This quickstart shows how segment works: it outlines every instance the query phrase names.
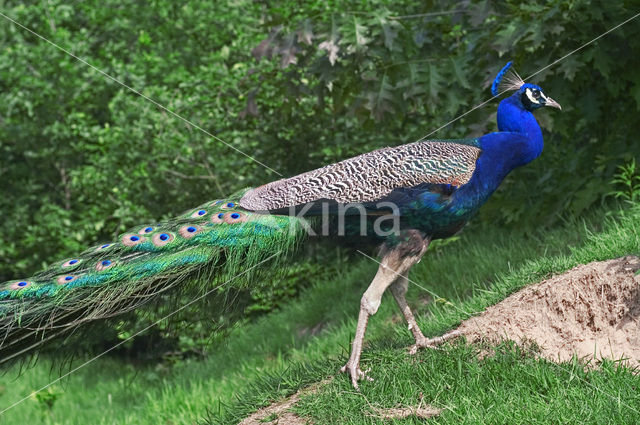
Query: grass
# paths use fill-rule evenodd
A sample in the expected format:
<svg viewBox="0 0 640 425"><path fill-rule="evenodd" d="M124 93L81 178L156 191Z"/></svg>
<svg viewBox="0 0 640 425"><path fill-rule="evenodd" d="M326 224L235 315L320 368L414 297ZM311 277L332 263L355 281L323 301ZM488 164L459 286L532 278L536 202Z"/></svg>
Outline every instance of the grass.
<svg viewBox="0 0 640 425"><path fill-rule="evenodd" d="M639 407L640 395L634 390L639 380L630 373L610 363L597 372L585 373L579 364L556 365L534 359L531 354L513 345L503 344L495 350L496 355L478 361L476 348L460 344L442 352L426 351L411 360L394 346L376 345L374 357L371 353L365 361L376 373L376 382L363 384L361 393L354 391L344 379L335 380L316 395L305 397L295 410L300 414L313 417L319 424L365 424L384 423L375 415L374 408L392 408L427 404L445 409L439 417L431 420L435 423L457 424L462 423L484 424L489 423L637 423L639 416L628 404ZM394 423L423 423L417 418L408 418Z"/></svg>
<svg viewBox="0 0 640 425"><path fill-rule="evenodd" d="M213 348L206 360L179 363L173 367L138 367L110 358L98 360L56 384L49 395L32 397L0 416L1 424L132 424L235 423L255 409L307 385L331 377L346 360L355 325L360 296L375 272L377 264L364 258L354 261L341 273L308 289L294 303L249 325L236 328L225 345ZM576 362L558 365L534 358L530 352L506 343L496 348L497 355L480 360L475 355L477 348L458 343L439 351L423 351L413 358L406 355L404 348L412 342L391 298L385 297L380 311L371 319L362 364L372 368L373 383L363 382L361 392L354 392L345 376L339 375L315 394L304 396L296 410L320 423L384 423L373 414L373 407L413 406L421 402L446 409L433 423L532 423L536 422L629 423L640 422L639 378L620 365L608 361L598 369L586 371ZM640 209L632 209L611 220L604 209L583 221L571 220L545 233L506 233L493 229L474 228L463 234L457 242L434 247L411 275L411 279L438 296L430 296L414 285L408 294L418 309L421 327L427 336L439 334L525 285L578 264L639 252ZM0 406L8 406L61 374L44 359L16 379L14 371L0 379ZM423 423L416 418L405 418L393 423Z"/></svg>

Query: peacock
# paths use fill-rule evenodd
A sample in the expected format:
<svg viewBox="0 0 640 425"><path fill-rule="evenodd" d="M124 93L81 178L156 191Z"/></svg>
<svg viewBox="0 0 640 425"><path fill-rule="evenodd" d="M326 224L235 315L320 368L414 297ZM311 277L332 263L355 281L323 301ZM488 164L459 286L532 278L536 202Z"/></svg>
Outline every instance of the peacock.
<svg viewBox="0 0 640 425"><path fill-rule="evenodd" d="M286 257L280 254L291 252L305 240L325 236L333 243L358 244L378 249L380 265L375 276L361 299L358 321L349 359L341 371L349 374L352 385L358 389L358 381L369 377L360 369L360 358L368 320L378 310L384 290L390 289L415 339L411 351L433 346L455 336L454 332L430 340L423 335L406 300L409 271L423 256L432 240L450 237L460 231L511 171L532 161L542 153L543 134L532 112L544 106L562 108L537 85L523 82L509 61L498 73L490 89L494 96L507 91L515 91L499 103L497 114L498 131L476 138L452 140L425 140L400 146L383 148L305 173L237 192L228 198L209 201L169 221L140 226L120 235L116 241L91 247L75 257L61 260L30 278L10 281L0 285L0 362L11 360L83 325L130 311L190 282L216 282Z"/></svg>

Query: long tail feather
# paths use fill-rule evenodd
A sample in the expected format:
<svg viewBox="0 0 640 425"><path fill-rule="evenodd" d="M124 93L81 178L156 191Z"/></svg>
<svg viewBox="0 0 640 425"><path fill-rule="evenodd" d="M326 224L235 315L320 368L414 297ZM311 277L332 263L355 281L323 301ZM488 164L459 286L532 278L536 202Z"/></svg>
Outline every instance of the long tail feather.
<svg viewBox="0 0 640 425"><path fill-rule="evenodd" d="M60 261L29 279L12 281L0 285L0 363L7 361L85 323L114 316L131 310L176 287L184 287L188 282L215 283L275 254L285 254L291 251L302 236L303 225L295 217L257 214L238 208L237 201L243 193L239 193L229 199L211 201L167 222L139 227L119 236L118 241L93 247L73 258Z"/></svg>

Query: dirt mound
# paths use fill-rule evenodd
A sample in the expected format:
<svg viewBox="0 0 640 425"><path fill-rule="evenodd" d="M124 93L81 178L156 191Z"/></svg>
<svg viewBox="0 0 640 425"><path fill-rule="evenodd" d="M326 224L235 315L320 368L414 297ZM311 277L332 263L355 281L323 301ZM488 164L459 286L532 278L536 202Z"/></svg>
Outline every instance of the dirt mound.
<svg viewBox="0 0 640 425"><path fill-rule="evenodd" d="M634 274L640 267L640 257L627 256L618 259L581 265L567 272L523 289L488 309L480 315L463 322L458 329L470 342L493 341L508 339L518 342L533 341L539 346L543 357L555 361L569 360L574 354L581 358L593 358L628 359L630 364L634 366L640 362L640 328L638 321L640 314L640 275Z"/></svg>

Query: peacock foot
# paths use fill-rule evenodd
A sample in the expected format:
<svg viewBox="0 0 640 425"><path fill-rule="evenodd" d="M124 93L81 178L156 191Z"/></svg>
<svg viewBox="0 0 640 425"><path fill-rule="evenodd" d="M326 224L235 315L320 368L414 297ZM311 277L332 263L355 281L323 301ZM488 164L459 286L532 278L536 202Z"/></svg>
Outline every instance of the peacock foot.
<svg viewBox="0 0 640 425"><path fill-rule="evenodd" d="M448 340L450 340L460 336L462 334L456 330L447 333L441 336L432 338L427 338L423 336L416 338L416 343L409 348L409 355L415 355L420 348L437 348L441 344Z"/></svg>
<svg viewBox="0 0 640 425"><path fill-rule="evenodd" d="M346 365L341 368L340 371L342 373L347 373L350 375L352 384L355 389L358 389L358 381L364 379L370 381L375 380L367 375L371 369L367 369L366 371L362 371L359 366L358 362L353 362L349 360Z"/></svg>

